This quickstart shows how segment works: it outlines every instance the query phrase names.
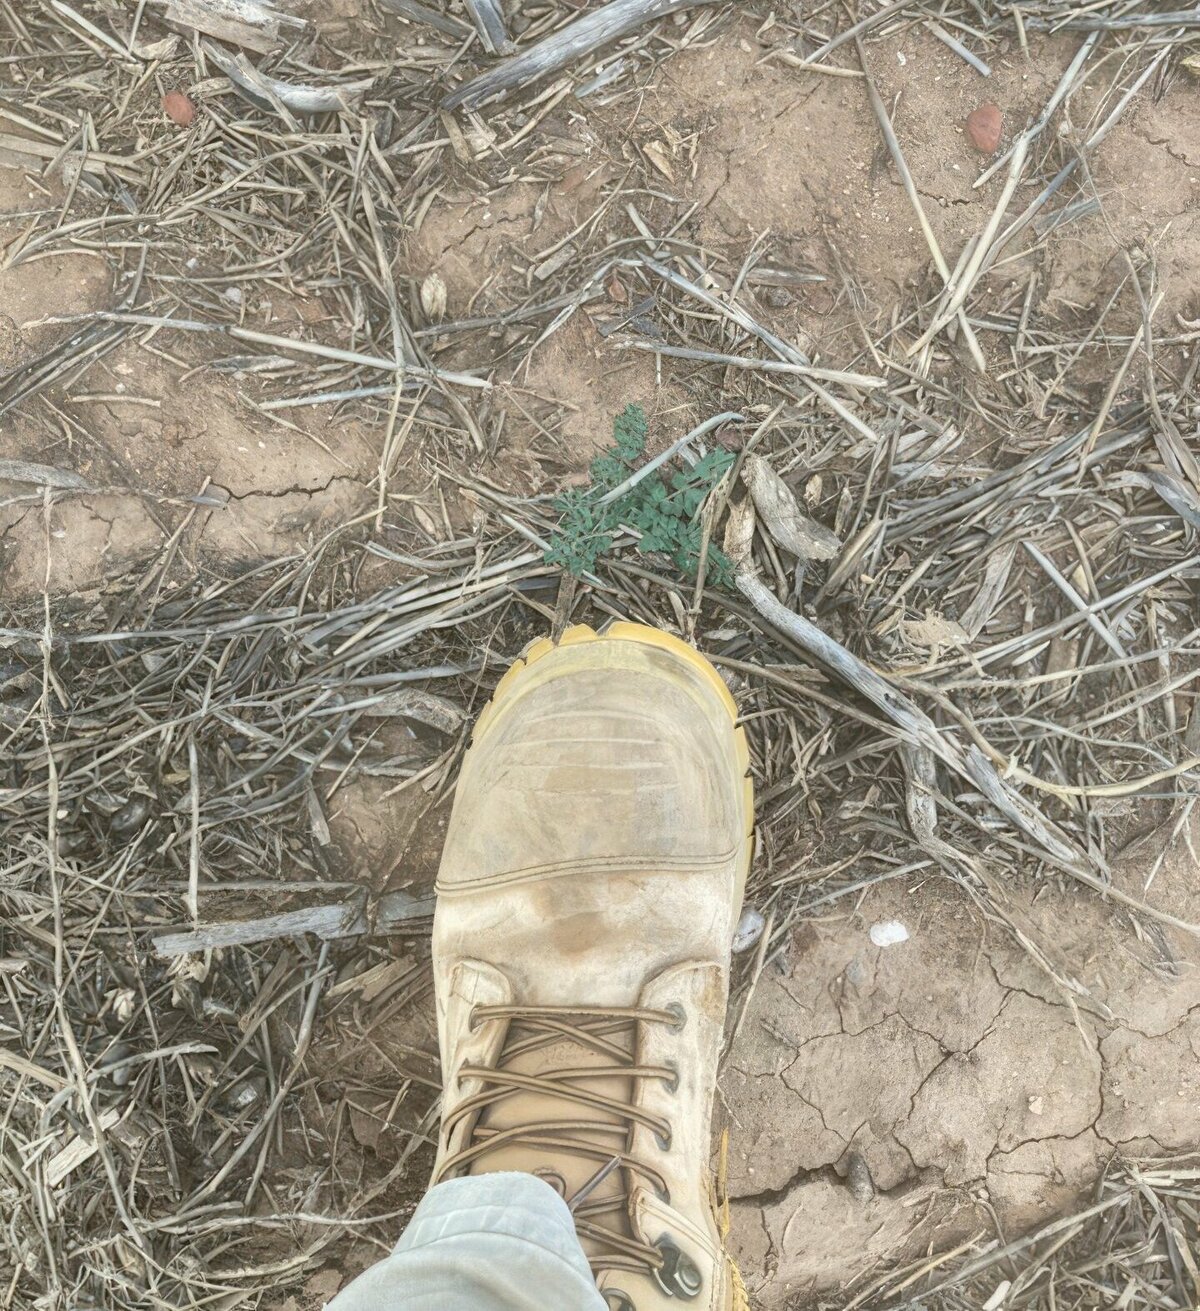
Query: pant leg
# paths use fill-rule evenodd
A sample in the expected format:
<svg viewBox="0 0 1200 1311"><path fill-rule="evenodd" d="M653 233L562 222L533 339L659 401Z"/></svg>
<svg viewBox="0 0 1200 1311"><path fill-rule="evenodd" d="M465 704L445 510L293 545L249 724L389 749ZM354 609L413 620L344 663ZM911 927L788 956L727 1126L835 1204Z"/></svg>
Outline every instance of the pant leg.
<svg viewBox="0 0 1200 1311"><path fill-rule="evenodd" d="M328 1304L326 1311L548 1311L608 1311L608 1304L597 1291L565 1201L547 1184L533 1175L513 1172L470 1176L438 1183L423 1198L393 1252L354 1280Z"/></svg>

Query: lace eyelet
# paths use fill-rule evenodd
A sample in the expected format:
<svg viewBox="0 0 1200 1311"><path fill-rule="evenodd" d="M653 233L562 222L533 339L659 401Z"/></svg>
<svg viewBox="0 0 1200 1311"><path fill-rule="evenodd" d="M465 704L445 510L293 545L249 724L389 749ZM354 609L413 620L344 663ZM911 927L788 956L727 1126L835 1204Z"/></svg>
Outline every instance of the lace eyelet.
<svg viewBox="0 0 1200 1311"><path fill-rule="evenodd" d="M655 1279L669 1296L691 1300L697 1297L703 1289L703 1277L698 1266L669 1236L664 1235L655 1245L664 1258L664 1264L655 1274Z"/></svg>
<svg viewBox="0 0 1200 1311"><path fill-rule="evenodd" d="M668 1152L671 1148L673 1136L669 1128L666 1134L662 1134L656 1131L654 1133L655 1140L660 1149Z"/></svg>
<svg viewBox="0 0 1200 1311"><path fill-rule="evenodd" d="M673 1062L667 1061L663 1063L665 1068L671 1071L671 1077L668 1079L664 1078L662 1082L664 1089L671 1094L675 1093L679 1090L680 1079L678 1066Z"/></svg>
<svg viewBox="0 0 1200 1311"><path fill-rule="evenodd" d="M669 1026L675 1031L681 1031L686 1025L687 1017L683 1007L679 1002L673 1002L665 1007L665 1012L673 1017L675 1022Z"/></svg>

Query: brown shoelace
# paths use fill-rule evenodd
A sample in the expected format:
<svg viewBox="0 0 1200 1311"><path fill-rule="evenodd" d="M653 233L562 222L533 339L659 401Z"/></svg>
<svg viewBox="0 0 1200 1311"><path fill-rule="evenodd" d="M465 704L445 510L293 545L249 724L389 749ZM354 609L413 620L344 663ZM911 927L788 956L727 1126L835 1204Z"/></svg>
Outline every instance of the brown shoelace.
<svg viewBox="0 0 1200 1311"><path fill-rule="evenodd" d="M665 1149L671 1142L669 1121L588 1085L593 1081L614 1078L631 1080L658 1079L673 1087L677 1076L672 1067L636 1065L638 1025L655 1023L677 1028L682 1024L682 1012L633 1007L479 1006L472 1011L471 1026L490 1020L504 1020L508 1026L494 1066L462 1066L459 1079L479 1079L483 1089L458 1105L445 1120L443 1130L448 1136L464 1119L477 1121L464 1148L444 1161L438 1178L445 1178L475 1167L498 1148L520 1146L552 1161L564 1155L594 1161L599 1168L568 1202L573 1211L577 1232L601 1250L589 1258L595 1272L616 1269L654 1275L664 1264L663 1252L629 1233L629 1196L635 1176L644 1180L665 1200L670 1200L665 1180L650 1164L629 1154L634 1128L649 1129ZM580 1119L534 1120L509 1129L493 1129L478 1122L489 1108L522 1092L558 1099L580 1109ZM607 1064L552 1069L530 1074L511 1068L518 1057L566 1041L606 1058ZM625 1186L621 1194L595 1198L589 1193L613 1169L620 1169ZM605 1112L612 1120L586 1119L593 1112Z"/></svg>

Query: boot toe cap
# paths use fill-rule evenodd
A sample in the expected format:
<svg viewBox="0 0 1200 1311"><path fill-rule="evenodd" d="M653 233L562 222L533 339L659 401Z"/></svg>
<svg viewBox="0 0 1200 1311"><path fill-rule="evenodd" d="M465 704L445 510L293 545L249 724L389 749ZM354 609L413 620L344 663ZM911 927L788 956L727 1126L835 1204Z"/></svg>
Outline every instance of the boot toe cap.
<svg viewBox="0 0 1200 1311"><path fill-rule="evenodd" d="M531 877L599 863L612 868L685 866L734 859L745 838L747 754L743 734L735 728L732 699L709 664L682 644L655 633L650 641L622 635L564 641L559 646L532 652L528 663L514 667L480 721L463 772L438 886L443 888ZM625 632L653 632L623 625Z"/></svg>

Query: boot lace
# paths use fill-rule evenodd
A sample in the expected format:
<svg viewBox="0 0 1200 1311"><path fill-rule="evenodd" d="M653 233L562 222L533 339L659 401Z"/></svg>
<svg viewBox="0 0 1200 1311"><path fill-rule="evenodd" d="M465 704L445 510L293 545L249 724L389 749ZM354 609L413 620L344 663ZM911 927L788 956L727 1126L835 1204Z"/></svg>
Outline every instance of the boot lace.
<svg viewBox="0 0 1200 1311"><path fill-rule="evenodd" d="M581 1238L589 1239L596 1252L588 1257L594 1273L615 1269L658 1277L671 1255L635 1237L629 1222L632 1185L640 1177L666 1202L670 1194L663 1176L648 1163L631 1154L633 1133L638 1126L651 1130L662 1149L670 1147L671 1127L667 1120L633 1104L633 1098L616 1098L591 1085L606 1079L638 1080L657 1079L673 1089L678 1073L670 1066L636 1064L639 1025L653 1024L682 1028L683 1011L632 1007L476 1006L471 1014L472 1027L490 1020L505 1021L507 1028L494 1065L469 1065L459 1068L459 1080L479 1079L482 1089L461 1102L446 1118L442 1129L448 1137L462 1121L475 1121L464 1146L444 1161L438 1177L445 1178L478 1166L500 1148L520 1146L552 1160L563 1155L595 1161L598 1169L569 1197L562 1180L551 1169L538 1172L565 1196ZM487 1111L507 1099L529 1093L560 1100L578 1110L578 1118L530 1120L516 1127L497 1129L482 1123ZM606 1063L544 1070L533 1074L513 1068L518 1059L566 1040L605 1059ZM616 1170L621 1172L622 1190L594 1198L600 1183ZM612 1118L595 1119L596 1111Z"/></svg>

